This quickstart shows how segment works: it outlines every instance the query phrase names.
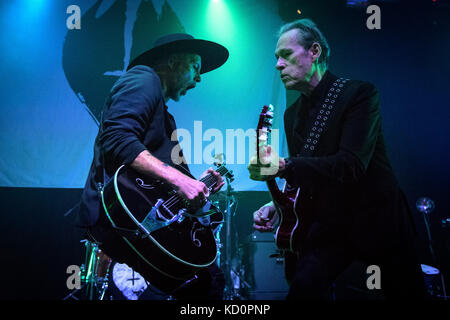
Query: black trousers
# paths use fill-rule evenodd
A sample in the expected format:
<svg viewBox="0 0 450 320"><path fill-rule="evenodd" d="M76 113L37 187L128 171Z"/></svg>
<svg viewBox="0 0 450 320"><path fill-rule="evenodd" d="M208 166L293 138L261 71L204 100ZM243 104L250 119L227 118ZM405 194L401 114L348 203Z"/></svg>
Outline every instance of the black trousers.
<svg viewBox="0 0 450 320"><path fill-rule="evenodd" d="M154 295L155 299L167 299L170 297L179 300L222 300L225 285L225 281L223 273L215 263L207 268L200 271L190 280L185 283L181 283L173 292L163 292L159 290L157 286L152 286L155 276L147 265L142 260L135 251L132 250L117 231L106 223L101 220L98 224L86 231L87 237L96 242L101 250L107 254L112 259L117 262L126 264L135 271L142 275L150 284L154 291Z"/></svg>
<svg viewBox="0 0 450 320"><path fill-rule="evenodd" d="M289 300L301 299L324 300L331 299L330 288L333 282L353 261L358 260L370 265L376 265L380 268L381 289L386 300L400 300L427 299L424 280L420 265L418 261L415 249L411 242L406 242L402 245L394 247L382 254L371 256L367 254L362 254L345 240L335 237L326 240L322 239L320 241L314 240L303 250L299 256L292 261L294 270L290 288L287 298Z"/></svg>

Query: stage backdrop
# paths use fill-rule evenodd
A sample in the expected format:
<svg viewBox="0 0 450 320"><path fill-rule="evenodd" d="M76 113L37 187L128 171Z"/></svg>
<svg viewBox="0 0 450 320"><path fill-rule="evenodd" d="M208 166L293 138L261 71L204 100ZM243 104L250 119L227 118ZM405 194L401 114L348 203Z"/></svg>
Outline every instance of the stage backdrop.
<svg viewBox="0 0 450 320"><path fill-rule="evenodd" d="M98 118L108 91L132 58L151 46L156 37L169 32L188 32L198 37L220 42L230 50L230 57L224 66L202 77L202 82L178 103L169 102L169 109L177 120L178 127L189 131L191 136L183 140L190 143L191 148L184 151L190 159L192 172L197 176L209 166L202 155L214 152L210 145L217 141L229 155L226 160L236 176L235 190L265 190L264 184L249 180L245 165L254 146L247 137L226 140L227 130L234 134L254 129L259 111L264 104L272 103L277 109L274 128L282 127L281 115L287 103L296 97L286 94L275 68L274 50L277 30L282 23L302 17L312 18L328 38L331 49L330 70L343 77L371 81L379 89L384 132L393 167L412 204L421 196L428 196L436 200L436 207L444 217L450 210L447 187L450 183L450 172L448 164L450 129L449 125L450 74L449 7L436 2L381 1L381 29L369 30L366 25L368 15L364 6L356 6L357 1L207 0L152 0L103 1L79 0L54 1L46 0L23 0L19 1L1 1L0 13L1 55L0 69L2 76L0 130L0 187L36 187L79 188L83 186L92 157L93 144L98 128ZM69 30L65 21L74 13L66 13L71 4L81 9L81 29ZM280 152L286 155L284 137L279 135Z"/></svg>
<svg viewBox="0 0 450 320"><path fill-rule="evenodd" d="M1 8L2 57L1 72L4 77L1 88L2 101L0 159L0 186L78 188L84 185L93 154L93 146L104 101L111 87L134 57L151 47L156 37L173 32L185 32L200 38L218 42L228 48L230 57L223 67L202 76L201 83L178 103L168 102L169 110L175 117L183 139L182 144L192 171L197 177L210 166L212 155L223 152L229 166L239 178L235 183L236 190L263 190L264 184L253 182L248 178L246 167L256 139L249 129L255 129L262 105L270 103L277 106L275 128L279 127L280 119L285 107L285 93L275 67L274 49L277 29L282 23L275 0L225 1L186 1L182 0L154 1L135 0L117 1L68 0L64 1L24 1L2 1ZM73 13L70 5L77 5L81 11L80 29L69 30L66 23Z"/></svg>

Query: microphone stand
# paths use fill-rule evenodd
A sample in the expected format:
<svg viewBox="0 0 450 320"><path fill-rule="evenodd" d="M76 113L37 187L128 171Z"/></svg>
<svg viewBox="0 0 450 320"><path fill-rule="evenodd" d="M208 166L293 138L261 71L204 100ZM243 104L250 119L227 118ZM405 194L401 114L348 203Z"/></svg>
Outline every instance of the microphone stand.
<svg viewBox="0 0 450 320"><path fill-rule="evenodd" d="M241 298L238 292L236 292L235 280L239 280L232 276L232 274L236 275L236 273L232 267L232 253L231 246L231 230L232 216L234 216L234 213L232 213L232 207L236 205L237 202L234 196L233 197L234 190L231 186L230 179L226 177L227 182L226 199L225 222L225 231L224 242L225 252L223 262L224 260L225 285L224 296L224 300L236 300Z"/></svg>
<svg viewBox="0 0 450 320"><path fill-rule="evenodd" d="M434 209L434 203L431 199L427 198L419 198L416 203L416 207L418 211L422 213L427 234L429 248L432 260L435 266L440 269L439 261L435 252L433 248L433 241L431 235L430 223L429 218L430 220L430 214ZM440 298L444 298L446 301L449 297L447 296L445 282L444 277L441 270L439 270L439 274L443 293L443 295L436 295Z"/></svg>

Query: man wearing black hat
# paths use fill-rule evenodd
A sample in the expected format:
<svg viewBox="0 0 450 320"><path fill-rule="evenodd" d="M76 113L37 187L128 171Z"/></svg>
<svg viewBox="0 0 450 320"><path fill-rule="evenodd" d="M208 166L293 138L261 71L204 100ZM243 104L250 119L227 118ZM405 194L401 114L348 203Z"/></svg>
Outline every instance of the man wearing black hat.
<svg viewBox="0 0 450 320"><path fill-rule="evenodd" d="M171 139L176 126L173 116L168 112L166 104L170 99L177 101L200 81L200 75L220 67L228 58L228 50L217 43L196 39L186 34L171 34L159 38L155 43L154 47L134 59L127 68L127 72L118 79L107 98L94 148L94 157L82 196L78 218L80 226L87 229L90 238L99 244L100 248L114 260L126 263L146 278L149 271L140 263L139 258L124 242L105 217L100 201L99 192L104 184L112 177L119 166L127 165L139 172L152 176L169 184L186 200L193 206L200 206L209 195L210 191L203 182L193 179L171 165L181 162L172 158L172 151L179 143ZM208 271L200 274L198 280L187 286L183 293L192 297L220 299L224 285L220 283L221 274L218 268L213 264ZM209 168L205 173L212 173L217 180L216 186L211 192L217 192L224 184L220 174ZM180 164L189 172L185 162Z"/></svg>

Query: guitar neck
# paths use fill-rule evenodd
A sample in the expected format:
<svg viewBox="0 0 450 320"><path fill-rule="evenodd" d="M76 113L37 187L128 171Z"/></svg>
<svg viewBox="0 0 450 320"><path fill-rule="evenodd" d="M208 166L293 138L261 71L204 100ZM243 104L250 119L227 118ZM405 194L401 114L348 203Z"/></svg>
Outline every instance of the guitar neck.
<svg viewBox="0 0 450 320"><path fill-rule="evenodd" d="M217 181L213 174L211 173L210 173L204 177L199 180L204 183L205 183L208 189L212 189L217 183ZM224 176L227 172L228 170L222 164L216 171L222 176Z"/></svg>
<svg viewBox="0 0 450 320"><path fill-rule="evenodd" d="M271 195L274 199L272 199L279 203L283 201L284 197L283 193L279 188L277 184L275 179L271 179L271 180L266 181L267 186L269 191Z"/></svg>

